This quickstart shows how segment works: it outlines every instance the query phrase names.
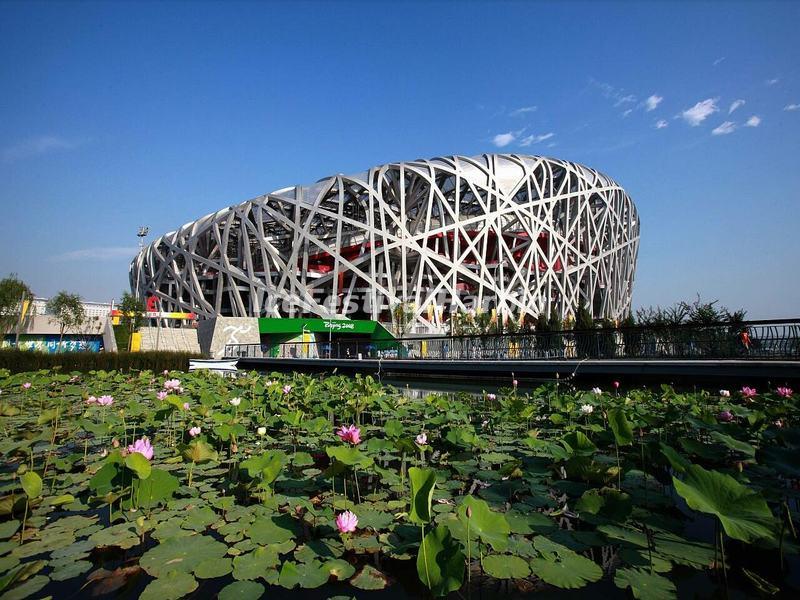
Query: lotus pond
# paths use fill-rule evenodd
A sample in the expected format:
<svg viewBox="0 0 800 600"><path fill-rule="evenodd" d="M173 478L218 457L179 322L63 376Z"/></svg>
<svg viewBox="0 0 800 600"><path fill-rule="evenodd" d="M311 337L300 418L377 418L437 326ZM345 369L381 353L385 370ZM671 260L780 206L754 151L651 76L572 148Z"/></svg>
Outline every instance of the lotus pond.
<svg viewBox="0 0 800 600"><path fill-rule="evenodd" d="M11 375L0 370L0 418L3 430L0 482L0 591L4 598L121 596L168 600L184 597L256 598L288 592L301 597L527 596L563 594L661 598L691 595L796 595L800 432L796 399L789 389L678 393L666 385L659 390L582 390L547 384L525 394L511 386L495 394L406 396L367 377L244 374L234 379L207 374L93 372L85 375L44 371Z"/></svg>

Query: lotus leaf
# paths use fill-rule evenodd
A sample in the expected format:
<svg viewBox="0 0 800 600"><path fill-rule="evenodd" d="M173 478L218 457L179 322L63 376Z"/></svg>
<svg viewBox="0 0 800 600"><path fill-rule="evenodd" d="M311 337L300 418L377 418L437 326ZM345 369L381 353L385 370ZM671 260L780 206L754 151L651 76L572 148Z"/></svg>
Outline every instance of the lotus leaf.
<svg viewBox="0 0 800 600"><path fill-rule="evenodd" d="M194 591L198 586L197 581L188 573L184 571L175 570L164 573L148 584L140 596L140 600L177 600Z"/></svg>
<svg viewBox="0 0 800 600"><path fill-rule="evenodd" d="M250 539L255 543L261 545L277 544L291 540L297 536L298 524L290 515L281 515L279 516L266 516L257 519L250 528L248 532Z"/></svg>
<svg viewBox="0 0 800 600"><path fill-rule="evenodd" d="M27 471L20 476L20 483L25 493L29 499L34 499L39 497L42 492L43 483L41 477L36 473L32 471Z"/></svg>
<svg viewBox="0 0 800 600"><path fill-rule="evenodd" d="M471 539L479 539L483 542L489 544L496 551L502 551L506 549L511 528L504 514L492 511L486 501L468 495L460 504L457 511L459 522L469 529ZM472 513L468 517L468 511Z"/></svg>
<svg viewBox="0 0 800 600"><path fill-rule="evenodd" d="M280 563L278 553L274 547L265 546L260 546L251 552L238 556L233 559L233 574L235 579L240 580L253 580L262 576L264 572L268 569L277 567Z"/></svg>
<svg viewBox="0 0 800 600"><path fill-rule="evenodd" d="M448 529L442 526L437 526L424 536L417 557L417 572L420 579L428 588L434 596L443 596L461 587L463 579L465 558L460 546L452 537Z"/></svg>
<svg viewBox="0 0 800 600"><path fill-rule="evenodd" d="M150 476L152 469L150 462L142 454L137 452L129 453L125 460L125 466L133 471L140 480L145 480Z"/></svg>
<svg viewBox="0 0 800 600"><path fill-rule="evenodd" d="M619 446L627 446L632 444L634 440L633 431L629 421L628 421L624 412L621 408L608 410L608 421L614 435L616 442Z"/></svg>
<svg viewBox="0 0 800 600"><path fill-rule="evenodd" d="M570 589L583 587L588 583L599 580L603 576L603 571L597 564L562 545L551 541L541 536L537 536L534 541L534 546L541 556L532 560L530 564L532 573L546 582L557 587Z"/></svg>
<svg viewBox="0 0 800 600"><path fill-rule="evenodd" d="M355 587L364 590L379 590L383 589L389 585L389 581L386 575L380 571L369 565L365 565L349 582Z"/></svg>
<svg viewBox="0 0 800 600"><path fill-rule="evenodd" d="M494 554L484 557L482 564L485 571L490 575L498 579L526 578L530 573L528 562L517 556L507 555L496 555Z"/></svg>
<svg viewBox="0 0 800 600"><path fill-rule="evenodd" d="M636 599L649 600L669 600L677 597L675 585L668 579L660 575L650 573L642 569L634 568L617 569L614 579L614 583L619 587L623 589L630 587Z"/></svg>
<svg viewBox="0 0 800 600"><path fill-rule="evenodd" d="M139 565L152 576L160 577L171 571L191 572L203 562L224 557L227 551L227 546L206 535L197 535L190 538L173 538L166 540L143 554L139 561Z"/></svg>
<svg viewBox="0 0 800 600"><path fill-rule="evenodd" d="M709 471L698 465L690 465L686 470L686 475L683 481L673 476L673 484L678 494L685 499L689 507L702 512L712 514L719 518L724 530L730 537L747 542L763 539L774 539L776 532L775 520L763 497L737 481L729 475L714 471Z"/></svg>
<svg viewBox="0 0 800 600"><path fill-rule="evenodd" d="M222 589L219 593L218 600L257 600L262 597L265 591L264 586L260 583L252 581L235 581Z"/></svg>

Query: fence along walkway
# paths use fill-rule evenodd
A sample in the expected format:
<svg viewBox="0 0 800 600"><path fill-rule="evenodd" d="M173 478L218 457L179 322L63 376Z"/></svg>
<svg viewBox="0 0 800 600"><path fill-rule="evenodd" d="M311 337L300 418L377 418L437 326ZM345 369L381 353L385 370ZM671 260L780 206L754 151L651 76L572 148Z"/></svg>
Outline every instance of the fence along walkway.
<svg viewBox="0 0 800 600"><path fill-rule="evenodd" d="M609 329L492 335L419 337L381 342L302 342L281 344L277 347L255 344L232 344L225 347L225 357L274 358L324 358L347 359L376 358L385 359L462 360L642 359L675 359L800 360L800 319L771 320L664 327L640 327Z"/></svg>

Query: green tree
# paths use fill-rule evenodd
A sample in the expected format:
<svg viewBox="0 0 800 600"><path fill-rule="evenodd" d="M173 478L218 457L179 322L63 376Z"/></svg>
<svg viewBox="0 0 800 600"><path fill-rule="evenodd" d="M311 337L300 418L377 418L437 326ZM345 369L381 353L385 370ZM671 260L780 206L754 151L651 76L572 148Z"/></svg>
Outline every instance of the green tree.
<svg viewBox="0 0 800 600"><path fill-rule="evenodd" d="M33 300L33 294L29 287L13 273L0 281L0 335L12 331L16 331L19 335L19 330L23 324L21 321L21 310L24 300ZM32 311L28 310L27 318L32 315Z"/></svg>
<svg viewBox="0 0 800 600"><path fill-rule="evenodd" d="M81 297L77 294L71 294L65 291L61 291L47 302L47 311L51 319L59 324L59 339L58 352L60 352L64 334L68 331L77 329L83 325L86 319L86 316Z"/></svg>
<svg viewBox="0 0 800 600"><path fill-rule="evenodd" d="M576 313L576 317L574 327L575 330L587 330L594 329L594 320L591 313L584 304L581 304Z"/></svg>
<svg viewBox="0 0 800 600"><path fill-rule="evenodd" d="M131 334L137 331L141 327L145 320L144 314L146 310L144 302L128 292L124 292L120 302L118 308L123 314L122 322L124 325L117 340L118 347L129 349Z"/></svg>

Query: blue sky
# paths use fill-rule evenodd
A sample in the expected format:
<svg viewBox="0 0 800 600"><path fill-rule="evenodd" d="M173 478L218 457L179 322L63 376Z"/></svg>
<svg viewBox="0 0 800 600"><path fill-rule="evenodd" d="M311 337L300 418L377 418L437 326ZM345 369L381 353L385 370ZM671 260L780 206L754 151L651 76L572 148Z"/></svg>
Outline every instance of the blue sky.
<svg viewBox="0 0 800 600"><path fill-rule="evenodd" d="M397 160L490 152L541 154L582 162L606 173L626 187L641 213L642 234L633 305L667 304L699 294L760 318L800 316L800 167L800 43L797 39L800 3L602 3L286 3L3 3L0 9L0 204L4 221L0 238L0 275L17 272L42 296L67 288L93 300L111 300L124 290L140 223L161 234L215 210L279 188Z"/></svg>

